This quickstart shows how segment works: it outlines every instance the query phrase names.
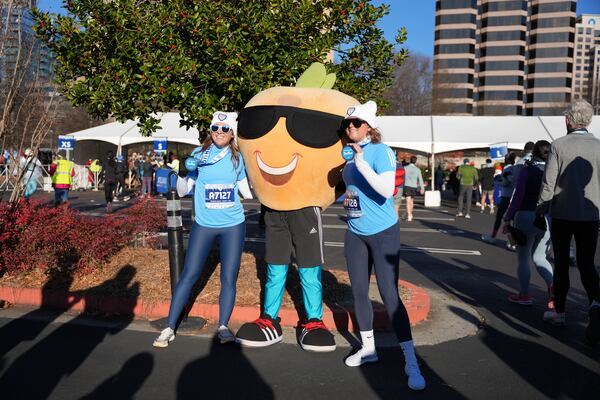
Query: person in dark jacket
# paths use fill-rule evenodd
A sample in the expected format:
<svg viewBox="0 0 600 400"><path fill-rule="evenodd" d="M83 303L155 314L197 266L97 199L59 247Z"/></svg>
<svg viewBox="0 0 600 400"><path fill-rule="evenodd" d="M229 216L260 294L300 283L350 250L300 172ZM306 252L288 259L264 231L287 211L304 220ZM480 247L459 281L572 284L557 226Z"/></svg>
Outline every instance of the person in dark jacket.
<svg viewBox="0 0 600 400"><path fill-rule="evenodd" d="M146 156L145 160L142 165L142 193L141 191L142 196L146 195L146 196L150 197L152 192L152 186L153 176L155 168L150 156Z"/></svg>
<svg viewBox="0 0 600 400"><path fill-rule="evenodd" d="M490 214L494 214L494 178L495 170L492 163L492 159L486 159L486 166L481 169L480 175L481 195L481 213L485 212L486 198L489 200Z"/></svg>
<svg viewBox="0 0 600 400"><path fill-rule="evenodd" d="M116 174L117 185L115 193L114 202L118 202L118 198L121 197L125 202L130 198L127 196L123 196L125 189L125 178L128 171L128 167L123 156L119 154L116 158L115 176Z"/></svg>
<svg viewBox="0 0 600 400"><path fill-rule="evenodd" d="M441 192L443 187L445 174L444 175L444 171L442 168L441 163L437 168L435 172L435 184L436 190L437 190Z"/></svg>
<svg viewBox="0 0 600 400"><path fill-rule="evenodd" d="M548 290L548 309L554 309L553 294L553 274L552 267L546 257L546 253L550 243L550 230L540 230L534 223L536 216L535 210L540 190L546 162L550 149L550 143L544 140L535 143L531 160L521 169L509 207L504 217L505 224L503 228L503 233L509 233L511 222L526 238L525 243L517 246L518 268L518 276L520 284L519 293L509 295L508 300L521 305L532 305L533 299L528 292L530 280L530 264L532 259L538 272L545 282ZM548 216L544 216L546 226L550 222Z"/></svg>
<svg viewBox="0 0 600 400"><path fill-rule="evenodd" d="M117 183L116 170L116 163L113 151L108 151L106 159L102 163L102 167L101 176L104 182L104 189L106 205L106 212L108 213L112 212L112 204Z"/></svg>

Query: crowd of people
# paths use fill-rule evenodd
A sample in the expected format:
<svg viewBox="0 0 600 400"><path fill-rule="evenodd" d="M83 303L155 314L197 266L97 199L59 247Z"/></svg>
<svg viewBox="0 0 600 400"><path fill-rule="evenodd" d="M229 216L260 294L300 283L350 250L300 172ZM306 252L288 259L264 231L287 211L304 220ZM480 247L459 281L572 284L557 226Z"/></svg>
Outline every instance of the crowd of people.
<svg viewBox="0 0 600 400"><path fill-rule="evenodd" d="M508 296L508 301L527 306L534 304L529 289L532 263L545 283L547 291L547 309L542 316L544 320L555 325L564 325L567 292L569 288L569 265L574 262L580 271L581 279L589 300L589 324L585 335L591 343L600 341L600 290L598 274L594 265L600 215L600 141L587 131L592 119L593 109L585 100L574 100L565 112L567 135L550 143L544 140L526 143L520 155L515 152L508 152L503 163L493 164L489 158L481 169L476 169L473 162L465 158L462 165L451 171L447 182L457 198L458 206L456 216L470 219L470 211L473 203L479 206L482 214L487 208L495 217L490 233L480 236L483 241L492 244L500 243L497 237L500 232L507 236L506 246L517 253L517 275L519 282L519 292ZM435 172L436 186L444 182L444 170L439 165ZM412 205L407 198L407 221L412 221ZM415 194L414 187L407 190L408 180L404 180L404 193ZM410 167L398 164L398 172L403 168L406 172L396 174L406 176ZM402 194L402 179L397 179L396 184ZM552 251L554 266L548 260Z"/></svg>

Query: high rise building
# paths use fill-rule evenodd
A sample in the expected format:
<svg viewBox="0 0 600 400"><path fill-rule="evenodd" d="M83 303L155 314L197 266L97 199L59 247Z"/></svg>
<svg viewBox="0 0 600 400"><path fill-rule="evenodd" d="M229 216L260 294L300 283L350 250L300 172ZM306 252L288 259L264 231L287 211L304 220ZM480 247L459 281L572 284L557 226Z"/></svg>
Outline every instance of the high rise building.
<svg viewBox="0 0 600 400"><path fill-rule="evenodd" d="M47 83L51 82L53 59L48 49L37 40L33 28L34 22L30 10L36 6L37 0L0 0L0 39L1 43L0 50L0 82L7 83L15 72L26 72L28 80Z"/></svg>
<svg viewBox="0 0 600 400"><path fill-rule="evenodd" d="M577 20L575 38L574 70L573 77L573 97L587 99L593 106L596 114L600 114L600 15L581 15Z"/></svg>
<svg viewBox="0 0 600 400"><path fill-rule="evenodd" d="M560 113L571 99L576 0L436 0L436 21L434 51L434 66L433 113L438 114L465 115L555 115Z"/></svg>

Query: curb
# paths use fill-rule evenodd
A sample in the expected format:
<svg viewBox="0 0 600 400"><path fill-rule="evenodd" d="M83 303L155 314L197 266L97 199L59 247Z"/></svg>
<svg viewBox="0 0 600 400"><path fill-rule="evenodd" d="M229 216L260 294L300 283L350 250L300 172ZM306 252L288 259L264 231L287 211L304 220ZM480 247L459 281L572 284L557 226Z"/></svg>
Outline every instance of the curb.
<svg viewBox="0 0 600 400"><path fill-rule="evenodd" d="M41 306L64 310L70 310L113 315L133 315L137 318L146 319L156 319L166 317L169 311L170 302L146 302L133 298L118 298L92 295L76 296L69 292L57 290L44 290L36 288L24 288L0 286L0 298L14 304L41 307ZM410 322L413 326L426 319L430 309L430 297L424 289L408 282L400 280L399 285L412 291L411 299L404 303L408 313ZM338 306L332 309L324 307L323 314L323 323L340 331L352 331L358 329L353 310ZM242 323L251 321L259 317L260 311L259 307L251 306L235 306L229 322ZM219 314L219 304L209 304L195 303L189 312L189 316L199 316L209 319L218 320ZM294 327L298 325L299 316L297 310L288 308L282 308L279 313L282 326ZM375 329L384 329L391 325L385 310L375 308L373 324Z"/></svg>

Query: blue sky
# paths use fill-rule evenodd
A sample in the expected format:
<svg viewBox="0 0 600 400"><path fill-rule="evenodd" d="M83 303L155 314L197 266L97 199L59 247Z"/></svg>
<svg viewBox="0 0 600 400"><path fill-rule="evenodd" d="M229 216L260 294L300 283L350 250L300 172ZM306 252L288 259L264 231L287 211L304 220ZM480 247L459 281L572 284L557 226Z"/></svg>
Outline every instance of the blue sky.
<svg viewBox="0 0 600 400"><path fill-rule="evenodd" d="M428 55L433 55L433 49L435 14L435 0L373 0L373 3L377 5L384 3L390 5L390 13L380 21L380 26L384 31L387 39L393 42L398 29L403 26L408 30L408 39L405 45L411 52L422 53ZM600 0L578 0L577 11L578 15L583 13L592 14L600 14ZM38 0L38 6L43 10L55 12L60 12L62 7L63 0Z"/></svg>

